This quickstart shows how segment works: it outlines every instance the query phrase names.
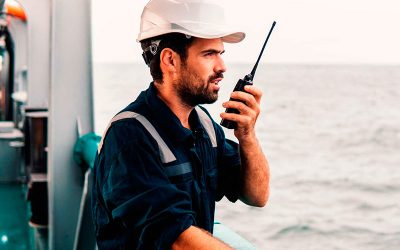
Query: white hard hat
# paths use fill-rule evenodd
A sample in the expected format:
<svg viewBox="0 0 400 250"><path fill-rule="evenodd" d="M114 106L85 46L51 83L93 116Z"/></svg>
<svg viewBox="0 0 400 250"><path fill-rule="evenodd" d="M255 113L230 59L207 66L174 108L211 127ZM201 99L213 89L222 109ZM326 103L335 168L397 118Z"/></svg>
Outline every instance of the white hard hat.
<svg viewBox="0 0 400 250"><path fill-rule="evenodd" d="M208 39L219 38L228 43L236 43L241 41L245 38L245 33L228 27L225 20L223 7L217 4L217 0L212 1L208 0L151 0L145 7L142 13L140 31L137 40L139 42L145 39L173 32L182 33L191 36Z"/></svg>

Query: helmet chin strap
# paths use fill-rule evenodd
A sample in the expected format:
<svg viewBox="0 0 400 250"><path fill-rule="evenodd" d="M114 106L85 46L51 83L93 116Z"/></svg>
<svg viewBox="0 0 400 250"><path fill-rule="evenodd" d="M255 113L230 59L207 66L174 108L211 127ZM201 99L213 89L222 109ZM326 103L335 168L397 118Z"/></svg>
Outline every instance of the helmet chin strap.
<svg viewBox="0 0 400 250"><path fill-rule="evenodd" d="M146 65L150 66L150 62L152 57L156 55L159 49L159 45L161 41L162 40L152 40L150 46L149 46L143 50L142 56L146 64Z"/></svg>
<svg viewBox="0 0 400 250"><path fill-rule="evenodd" d="M159 52L159 45L161 41L161 39L157 39L159 40L152 40L150 46L149 46L143 50L142 56L146 64L146 65L150 67L150 62L153 57ZM191 39L193 37L190 35L185 34L185 35L187 39Z"/></svg>

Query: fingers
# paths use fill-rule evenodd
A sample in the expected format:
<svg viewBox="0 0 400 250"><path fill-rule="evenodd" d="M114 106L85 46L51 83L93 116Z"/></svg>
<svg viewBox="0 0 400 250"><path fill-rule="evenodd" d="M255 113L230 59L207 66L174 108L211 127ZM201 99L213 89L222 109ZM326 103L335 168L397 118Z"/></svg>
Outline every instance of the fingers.
<svg viewBox="0 0 400 250"><path fill-rule="evenodd" d="M236 122L237 123L239 127L249 127L247 126L253 127L253 123L255 123L255 116L251 116L238 114L234 113L229 113L223 112L225 113L221 113L220 116L223 120L224 119Z"/></svg>
<svg viewBox="0 0 400 250"><path fill-rule="evenodd" d="M259 88L253 86L245 86L245 92L240 91L236 91L231 94L232 99L227 102L223 103L223 107L235 109L239 111L239 114L231 113L222 113L221 118L237 122L239 127L245 127L249 128L253 127L257 119L260 112L260 103L262 92Z"/></svg>
<svg viewBox="0 0 400 250"><path fill-rule="evenodd" d="M257 87L253 85L246 85L244 89L245 91L253 96L254 96L255 99L257 103L260 103L261 99L263 93L262 93L261 89L260 89Z"/></svg>
<svg viewBox="0 0 400 250"><path fill-rule="evenodd" d="M256 104L257 105L251 105L251 106L246 103L244 103L237 99L233 100L231 100L222 104L224 108L230 108L238 110L240 115L247 115L257 117L260 111L260 107Z"/></svg>
<svg viewBox="0 0 400 250"><path fill-rule="evenodd" d="M248 85L243 89L247 92L241 91L236 91L231 93L231 98L236 99L234 100L239 100L245 103L250 107L256 106L260 104L261 99L262 95L262 91L258 88L254 86Z"/></svg>
<svg viewBox="0 0 400 250"><path fill-rule="evenodd" d="M262 91L258 88L254 86L250 85L246 85L244 90L247 92L240 91L236 91L232 93L231 94L231 98L234 99L229 101L225 103L224 102L224 107L230 108L234 108L239 110L241 114L244 114L249 113L249 108L255 111L257 115L259 114L260 110L260 103L262 95Z"/></svg>

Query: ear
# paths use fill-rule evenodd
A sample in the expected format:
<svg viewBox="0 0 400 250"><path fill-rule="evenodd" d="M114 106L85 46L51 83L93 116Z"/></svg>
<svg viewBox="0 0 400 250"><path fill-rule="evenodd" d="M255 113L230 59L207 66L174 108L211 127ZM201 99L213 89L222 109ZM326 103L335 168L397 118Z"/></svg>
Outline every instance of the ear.
<svg viewBox="0 0 400 250"><path fill-rule="evenodd" d="M161 69L167 71L171 72L175 72L177 69L178 65L180 65L180 58L178 54L171 49L170 48L166 48L162 50L160 54L160 65Z"/></svg>

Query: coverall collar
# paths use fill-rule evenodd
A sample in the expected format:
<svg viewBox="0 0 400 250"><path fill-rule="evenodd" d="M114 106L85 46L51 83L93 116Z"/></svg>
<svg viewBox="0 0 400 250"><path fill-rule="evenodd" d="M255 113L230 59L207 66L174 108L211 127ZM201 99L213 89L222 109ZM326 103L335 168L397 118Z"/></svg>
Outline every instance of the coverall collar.
<svg viewBox="0 0 400 250"><path fill-rule="evenodd" d="M194 108L189 117L189 121L192 131L184 127L178 118L170 109L157 95L157 90L152 81L145 95L146 100L146 104L151 111L152 119L160 129L162 129L164 133L171 135L170 137L173 143L176 145L180 144L186 141L190 138L193 138L193 134L192 130L196 132L204 130L203 129L196 111Z"/></svg>

